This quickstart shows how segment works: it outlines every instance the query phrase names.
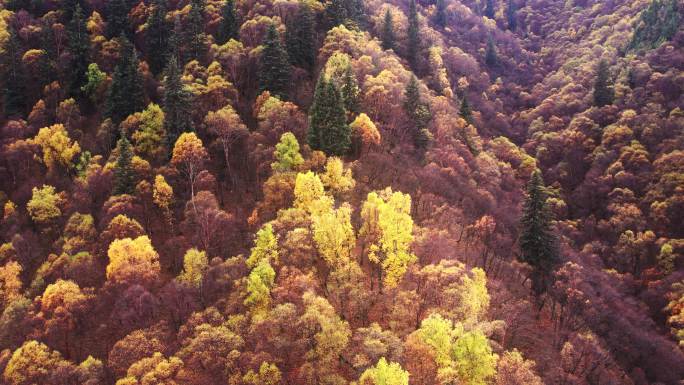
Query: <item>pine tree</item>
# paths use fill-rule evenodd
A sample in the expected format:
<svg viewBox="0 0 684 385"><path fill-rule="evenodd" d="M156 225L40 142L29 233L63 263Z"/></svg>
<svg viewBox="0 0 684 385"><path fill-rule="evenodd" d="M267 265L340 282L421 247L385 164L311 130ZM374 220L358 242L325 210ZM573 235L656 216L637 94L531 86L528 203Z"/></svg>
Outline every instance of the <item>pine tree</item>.
<svg viewBox="0 0 684 385"><path fill-rule="evenodd" d="M419 33L419 27L418 18L415 0L410 0L409 3L408 28L407 35L408 35L407 52L407 59L411 67L416 70L421 43Z"/></svg>
<svg viewBox="0 0 684 385"><path fill-rule="evenodd" d="M90 41L86 26L86 22L80 5L76 3L76 8L72 14L72 18L68 26L68 30L69 46L71 57L69 68L70 72L70 79L68 92L70 96L80 99L83 95L81 88L87 83L87 79L86 75L89 63L89 57Z"/></svg>
<svg viewBox="0 0 684 385"><path fill-rule="evenodd" d="M221 12L222 19L217 32L217 42L222 45L232 39L239 40L239 28L240 26L234 0L226 0Z"/></svg>
<svg viewBox="0 0 684 385"><path fill-rule="evenodd" d="M602 107L613 103L614 96L614 92L611 84L608 64L605 60L601 60L598 65L594 87L593 97L594 99L594 105L598 107Z"/></svg>
<svg viewBox="0 0 684 385"><path fill-rule="evenodd" d="M297 13L290 23L288 23L286 37L287 50L290 61L293 65L303 68L309 71L313 69L315 62L316 49L314 45L314 41L315 21L310 7L305 2L300 2Z"/></svg>
<svg viewBox="0 0 684 385"><path fill-rule="evenodd" d="M192 131L191 113L192 105L192 94L186 88L182 82L181 74L176 57L171 57L165 70L163 106L164 114L164 123L167 136L166 140L167 148L173 148L177 138L184 132Z"/></svg>
<svg viewBox="0 0 684 385"><path fill-rule="evenodd" d="M484 16L485 16L491 19L494 19L495 15L495 11L494 0L486 0L486 6L484 12Z"/></svg>
<svg viewBox="0 0 684 385"><path fill-rule="evenodd" d="M25 76L21 61L21 48L14 28L8 26L9 32L9 37L5 46L5 52L2 58L4 70L3 77L3 101L4 113L6 117L25 114L27 107L25 88Z"/></svg>
<svg viewBox="0 0 684 385"><path fill-rule="evenodd" d="M340 88L341 95L343 100L344 107L347 112L348 116L350 116L357 113L359 109L359 97L360 91L358 86L358 82L350 64L345 69Z"/></svg>
<svg viewBox="0 0 684 385"><path fill-rule="evenodd" d="M144 95L143 80L138 68L139 63L133 45L122 35L119 40L121 45L119 60L114 70L112 77L112 82L109 90L105 114L107 117L111 118L114 123L118 124L131 114L140 111L144 108Z"/></svg>
<svg viewBox="0 0 684 385"><path fill-rule="evenodd" d="M547 196L542 177L537 169L532 175L528 183L521 221L521 226L519 242L521 252L519 259L532 267L532 288L537 295L544 293L548 286L551 273L558 261L557 241L552 229L551 214L546 202Z"/></svg>
<svg viewBox="0 0 684 385"><path fill-rule="evenodd" d="M166 56L167 64L173 57L177 61L178 65L185 63L185 56L182 48L183 42L184 34L180 18L177 14L174 19L173 27L168 42L168 51Z"/></svg>
<svg viewBox="0 0 684 385"><path fill-rule="evenodd" d="M446 26L447 19L446 10L447 6L446 5L446 0L437 0L436 3L436 11L434 19L435 24L443 28Z"/></svg>
<svg viewBox="0 0 684 385"><path fill-rule="evenodd" d="M459 115L469 124L472 124L472 111L468 101L466 95L464 95L461 103Z"/></svg>
<svg viewBox="0 0 684 385"><path fill-rule="evenodd" d="M166 63L166 58L169 47L169 35L171 31L171 27L166 20L167 8L166 10L165 0L156 0L151 14L147 20L146 38L147 54L147 61L153 74L158 74L163 70Z"/></svg>
<svg viewBox="0 0 684 385"><path fill-rule="evenodd" d="M277 96L282 99L286 99L290 80L290 68L289 59L286 50L283 48L274 24L270 24L263 43L263 49L260 61L260 91L268 90L273 95Z"/></svg>
<svg viewBox="0 0 684 385"><path fill-rule="evenodd" d="M118 155L114 171L114 182L113 195L128 194L133 194L135 186L134 175L132 165L132 158L133 156L130 142L123 133L117 143Z"/></svg>
<svg viewBox="0 0 684 385"><path fill-rule="evenodd" d="M130 37L130 32L128 20L128 14L130 10L125 0L111 0L107 2L107 20L106 37L112 38L124 34L128 37Z"/></svg>
<svg viewBox="0 0 684 385"><path fill-rule="evenodd" d="M516 30L517 26L517 7L514 1L515 0L508 0L507 13L508 26L509 30L514 31Z"/></svg>
<svg viewBox="0 0 684 385"><path fill-rule="evenodd" d="M496 49L493 38L490 36L488 39L486 48L485 53L485 62L487 66L492 67L496 66L498 63L498 57Z"/></svg>
<svg viewBox="0 0 684 385"><path fill-rule="evenodd" d="M345 0L329 0L326 4L325 14L328 21L328 29L338 26L345 23L349 17L348 11Z"/></svg>
<svg viewBox="0 0 684 385"><path fill-rule="evenodd" d="M681 16L678 5L677 0L653 0L649 6L641 13L639 18L636 23L632 39L627 49L654 49L664 42L670 40L678 31L681 20Z"/></svg>
<svg viewBox="0 0 684 385"><path fill-rule="evenodd" d="M191 8L188 17L186 29L185 41L186 49L190 59L196 59L201 62L203 60L207 50L206 41L206 35L204 31L205 22L204 21L204 14L206 5L204 0L191 0L190 4Z"/></svg>
<svg viewBox="0 0 684 385"><path fill-rule="evenodd" d="M393 20L392 14L389 8L388 8L385 13L382 32L382 48L386 50L393 49L395 48L395 40Z"/></svg>
<svg viewBox="0 0 684 385"><path fill-rule="evenodd" d="M347 153L351 144L351 129L347 123L343 101L341 96L334 84L326 79L324 74L321 74L317 84L313 102L309 113L310 119L309 130L307 138L309 144L312 149L324 151L327 155L334 155L341 156Z"/></svg>
<svg viewBox="0 0 684 385"><path fill-rule="evenodd" d="M412 76L405 90L403 107L409 119L411 126L411 135L417 148L423 148L429 143L429 131L427 131L427 126L432 117L429 106L422 101L418 82L416 77Z"/></svg>

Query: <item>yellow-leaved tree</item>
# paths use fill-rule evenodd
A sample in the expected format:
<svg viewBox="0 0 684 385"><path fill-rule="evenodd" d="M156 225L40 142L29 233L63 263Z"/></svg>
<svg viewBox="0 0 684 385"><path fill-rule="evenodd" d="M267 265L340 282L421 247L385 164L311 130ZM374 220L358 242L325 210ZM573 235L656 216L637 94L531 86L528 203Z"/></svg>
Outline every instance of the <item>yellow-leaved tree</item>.
<svg viewBox="0 0 684 385"><path fill-rule="evenodd" d="M42 161L48 169L51 174L60 166L69 171L73 166L72 160L80 153L81 149L78 142L71 140L64 125L60 124L56 124L48 127L41 128L38 133L33 139L33 142L40 146L43 154Z"/></svg>
<svg viewBox="0 0 684 385"><path fill-rule="evenodd" d="M384 357L379 360L375 366L367 369L364 372L361 376L359 381L359 385L409 385L409 373L405 370L403 370L400 364L392 362L388 362Z"/></svg>
<svg viewBox="0 0 684 385"><path fill-rule="evenodd" d="M152 286L159 279L160 271L159 256L153 247L149 238L143 235L133 239L129 238L117 239L111 242L108 251L109 263L106 268L106 277L109 282L120 284L139 284L143 286Z"/></svg>
<svg viewBox="0 0 684 385"><path fill-rule="evenodd" d="M407 270L409 265L417 259L410 249L413 241L413 220L410 215L411 205L411 199L410 195L392 191L390 187L378 193L374 192L369 193L362 207L361 216L363 224L360 230L360 236L364 238L364 247L370 261L379 266L378 275L384 285L390 288L396 287L403 277Z"/></svg>

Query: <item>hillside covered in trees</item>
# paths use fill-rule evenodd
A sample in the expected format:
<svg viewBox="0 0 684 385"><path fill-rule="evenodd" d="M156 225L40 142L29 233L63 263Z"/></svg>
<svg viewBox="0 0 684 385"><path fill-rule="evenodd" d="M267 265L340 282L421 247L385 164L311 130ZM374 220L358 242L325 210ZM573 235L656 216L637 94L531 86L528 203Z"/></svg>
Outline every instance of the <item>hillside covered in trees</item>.
<svg viewBox="0 0 684 385"><path fill-rule="evenodd" d="M0 385L109 385L678 385L684 377L684 0L2 0L0 8Z"/></svg>

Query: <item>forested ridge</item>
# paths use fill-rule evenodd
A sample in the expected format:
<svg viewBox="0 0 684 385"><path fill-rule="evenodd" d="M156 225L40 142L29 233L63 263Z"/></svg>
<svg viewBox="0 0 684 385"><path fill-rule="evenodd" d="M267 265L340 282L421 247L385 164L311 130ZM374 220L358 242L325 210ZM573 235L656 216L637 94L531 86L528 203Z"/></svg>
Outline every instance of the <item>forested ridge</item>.
<svg viewBox="0 0 684 385"><path fill-rule="evenodd" d="M0 384L15 385L51 384L166 385L182 384L275 385L541 385L682 384L684 368L684 1L674 0L2 0L0 7Z"/></svg>

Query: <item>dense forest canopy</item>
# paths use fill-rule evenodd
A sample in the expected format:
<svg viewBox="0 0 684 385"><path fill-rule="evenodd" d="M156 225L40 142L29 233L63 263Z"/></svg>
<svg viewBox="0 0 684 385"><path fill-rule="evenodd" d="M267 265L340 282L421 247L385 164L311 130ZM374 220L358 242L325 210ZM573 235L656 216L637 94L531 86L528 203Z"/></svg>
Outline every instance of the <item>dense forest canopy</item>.
<svg viewBox="0 0 684 385"><path fill-rule="evenodd" d="M2 0L0 10L0 383L11 385L53 384L163 385L319 385L615 385L682 384L684 370L684 0Z"/></svg>

